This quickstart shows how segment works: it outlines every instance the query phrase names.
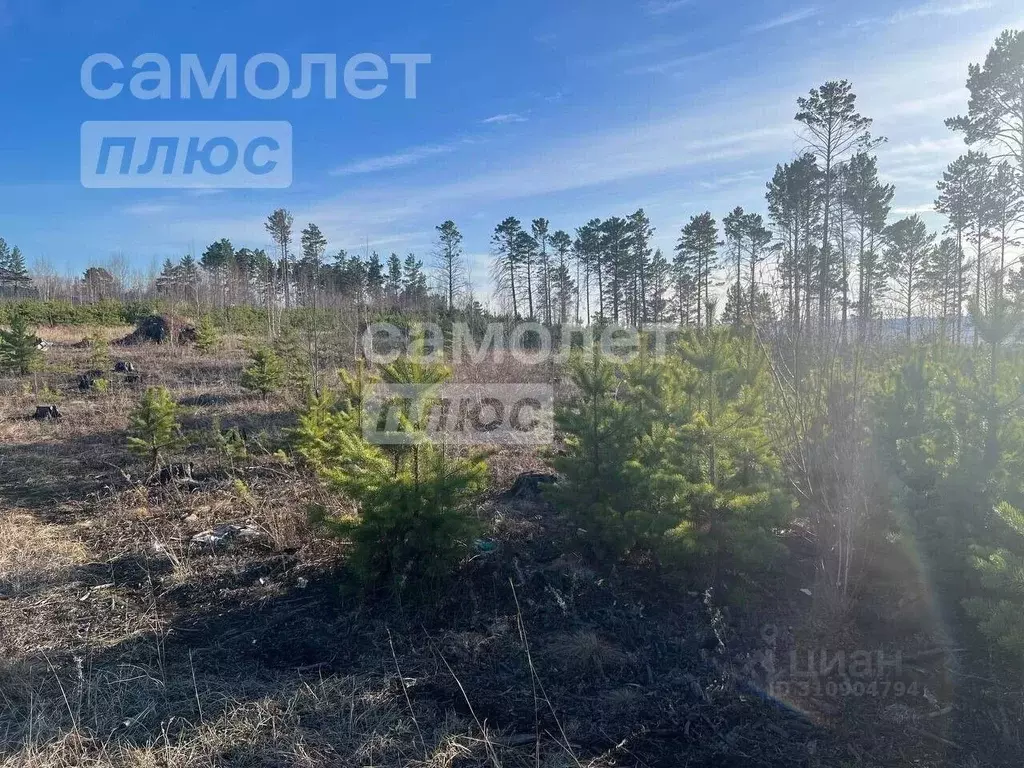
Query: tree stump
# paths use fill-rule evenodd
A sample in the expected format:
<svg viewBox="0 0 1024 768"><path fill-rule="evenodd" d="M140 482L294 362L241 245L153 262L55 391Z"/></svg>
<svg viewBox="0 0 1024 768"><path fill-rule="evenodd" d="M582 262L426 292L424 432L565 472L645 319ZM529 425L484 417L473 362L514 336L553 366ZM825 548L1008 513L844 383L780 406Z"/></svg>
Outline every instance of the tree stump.
<svg viewBox="0 0 1024 768"><path fill-rule="evenodd" d="M35 414L31 417L36 420L57 420L63 417L56 405L38 405L37 404Z"/></svg>
<svg viewBox="0 0 1024 768"><path fill-rule="evenodd" d="M198 485L192 475L194 468L193 463L186 463L182 464L174 464L161 468L157 479L160 485L164 485L181 483L188 485Z"/></svg>
<svg viewBox="0 0 1024 768"><path fill-rule="evenodd" d="M97 369L93 369L84 373L79 376L78 385L80 391L85 392L89 391L95 388L95 382L105 377L104 371Z"/></svg>
<svg viewBox="0 0 1024 768"><path fill-rule="evenodd" d="M551 485L557 481L557 476L551 473L535 472L529 472L519 475L511 488L502 495L506 498L541 500L544 486Z"/></svg>

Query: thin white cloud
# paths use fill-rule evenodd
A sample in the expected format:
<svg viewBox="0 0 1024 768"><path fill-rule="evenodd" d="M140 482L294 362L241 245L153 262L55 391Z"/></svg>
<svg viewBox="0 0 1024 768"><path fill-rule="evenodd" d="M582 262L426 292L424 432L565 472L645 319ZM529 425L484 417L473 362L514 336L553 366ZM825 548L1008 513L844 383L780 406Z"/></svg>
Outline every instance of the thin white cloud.
<svg viewBox="0 0 1024 768"><path fill-rule="evenodd" d="M499 124L522 123L527 121L526 117L517 113L500 113L482 120L481 123L489 125L494 124Z"/></svg>
<svg viewBox="0 0 1024 768"><path fill-rule="evenodd" d="M895 184L899 194L912 194L916 197L920 197L920 193L926 193L926 199L933 199L937 181L949 161L936 156L926 158L911 162L887 162L885 158L880 158L880 175L886 182Z"/></svg>
<svg viewBox="0 0 1024 768"><path fill-rule="evenodd" d="M932 113L939 108L946 109L951 109L956 105L962 105L966 100L966 88L960 87L938 94L903 100L886 105L882 113L876 113L876 116L881 115L889 119L924 113Z"/></svg>
<svg viewBox="0 0 1024 768"><path fill-rule="evenodd" d="M932 16L948 17L961 15L990 8L994 3L990 0L960 0L953 2L929 2L895 14L890 18L895 21Z"/></svg>
<svg viewBox="0 0 1024 768"><path fill-rule="evenodd" d="M815 16L821 11L815 7L807 7L785 13L777 17L761 23L747 27L746 32L751 33L762 32L794 24Z"/></svg>
<svg viewBox="0 0 1024 768"><path fill-rule="evenodd" d="M457 147L459 143L448 143L446 144L424 145L386 155L359 160L339 167L329 172L331 176L345 176L374 173L412 165L433 157L453 152Z"/></svg>
<svg viewBox="0 0 1024 768"><path fill-rule="evenodd" d="M878 150L880 171L885 180L896 184L899 192L913 194L917 197L925 196L923 201L912 199L914 209L923 206L923 210L915 210L911 213L926 213L931 211L931 205L922 205L933 198L936 183L947 165L959 154L966 150L962 137L950 135L937 138L922 137L882 146Z"/></svg>
<svg viewBox="0 0 1024 768"><path fill-rule="evenodd" d="M648 15L657 16L671 13L685 6L690 4L693 0L649 0L644 6L644 10Z"/></svg>
<svg viewBox="0 0 1024 768"><path fill-rule="evenodd" d="M897 24L906 21L930 17L954 17L991 8L995 3L991 0L949 0L941 2L933 1L899 10L889 16L867 18L856 22L855 26L868 26L880 24Z"/></svg>
<svg viewBox="0 0 1024 768"><path fill-rule="evenodd" d="M892 209L893 214L901 216L907 216L931 213L935 212L933 204L922 204L922 205L898 207Z"/></svg>
<svg viewBox="0 0 1024 768"><path fill-rule="evenodd" d="M738 173L725 175L715 175L697 182L698 186L704 190L718 190L753 185L759 188L762 183L770 177L771 172L768 168L754 171L746 171Z"/></svg>
<svg viewBox="0 0 1024 768"><path fill-rule="evenodd" d="M922 139L918 141L904 143L883 147L881 153L888 157L912 157L946 155L958 151L963 151L964 145L963 139L958 136L950 136L939 139Z"/></svg>
<svg viewBox="0 0 1024 768"><path fill-rule="evenodd" d="M695 38L691 35L658 35L642 41L628 44L619 47L602 53L585 57L584 61L591 64L601 64L620 59L636 58L656 53L664 50L693 44Z"/></svg>
<svg viewBox="0 0 1024 768"><path fill-rule="evenodd" d="M435 206L465 201L501 201L582 189L677 171L686 168L766 154L778 149L792 134L792 127L785 123L744 130L730 130L718 120L713 124L687 116L612 131L576 137L567 142L559 142L526 158L514 169L487 170L469 177L431 186L429 195L415 197Z"/></svg>
<svg viewBox="0 0 1024 768"><path fill-rule="evenodd" d="M168 204L156 203L137 203L125 207L121 209L124 214L135 216L147 216L165 213L171 210L172 206Z"/></svg>
<svg viewBox="0 0 1024 768"><path fill-rule="evenodd" d="M399 246L405 247L431 241L430 240L436 233L424 230L420 231L382 235L374 237L368 237L361 242L343 242L340 246L349 251L358 251L362 249L367 249L372 251L382 249L394 249Z"/></svg>
<svg viewBox="0 0 1024 768"><path fill-rule="evenodd" d="M760 118L770 122L759 128L737 129L736 125L752 125L752 120L739 119L732 111L725 120L679 115L668 119L574 136L525 153L516 167L486 167L473 174L443 173L431 182L409 187L390 184L362 188L359 194L318 200L292 210L297 221L316 221L333 242L354 242L354 246L381 245L391 232L408 232L410 227L455 214L469 206L477 208L481 205L589 189L661 176L689 168L708 167L756 156L770 158L786 145L793 130L781 114L769 116L759 109ZM180 236L212 238L219 232L247 233L248 238L261 243L263 215L205 221L192 217Z"/></svg>
<svg viewBox="0 0 1024 768"><path fill-rule="evenodd" d="M672 73L697 62L707 59L717 54L735 47L733 44L721 46L708 50L664 60L651 64L638 66L630 68L625 71L626 75L647 74L659 74Z"/></svg>

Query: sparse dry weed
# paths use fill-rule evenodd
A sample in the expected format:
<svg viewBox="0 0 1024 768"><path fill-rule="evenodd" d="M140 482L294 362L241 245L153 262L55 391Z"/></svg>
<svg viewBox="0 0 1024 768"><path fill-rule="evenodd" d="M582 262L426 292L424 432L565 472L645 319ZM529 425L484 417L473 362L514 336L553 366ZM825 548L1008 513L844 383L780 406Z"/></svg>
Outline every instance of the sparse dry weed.
<svg viewBox="0 0 1024 768"><path fill-rule="evenodd" d="M25 591L36 587L50 576L74 564L85 562L87 558L87 551L81 543L68 537L66 532L53 525L42 522L31 515L21 511L9 511L0 516L0 599L14 597Z"/></svg>

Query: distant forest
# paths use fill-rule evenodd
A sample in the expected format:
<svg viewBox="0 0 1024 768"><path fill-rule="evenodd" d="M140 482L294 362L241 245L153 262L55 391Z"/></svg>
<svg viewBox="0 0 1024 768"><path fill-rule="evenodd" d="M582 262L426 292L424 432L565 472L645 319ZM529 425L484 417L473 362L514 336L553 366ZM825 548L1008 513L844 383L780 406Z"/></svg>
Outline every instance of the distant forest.
<svg viewBox="0 0 1024 768"><path fill-rule="evenodd" d="M999 36L983 64L970 65L966 84L971 96L966 114L948 119L946 125L965 139L965 152L940 173L934 207L947 221L941 232L931 231L920 215L893 218L894 185L883 183L875 150L886 139L872 133L872 119L859 113L854 85L844 80L826 82L796 100L795 122L805 149L779 166L766 184L764 211L694 212L682 226L672 253L653 248L654 225L643 210L559 229L543 216L527 222L511 215L495 226L490 244L492 260L485 308L471 283L462 235L454 220L438 224L433 252L424 255L330 253L330 244L314 222L299 230L288 210L276 209L265 221L272 250L235 248L227 237L210 244L201 255L166 261L158 274L140 275L122 258L69 278L43 266L30 270L21 251L0 239L0 296L93 302L106 299L158 300L195 314L245 305L274 312L307 306L435 316L467 312L533 320L550 325L608 323L637 326L659 323L705 326L711 323L785 323L796 336L824 331L865 335L879 319L910 329L913 318L922 318L953 342L966 339L972 307L983 314L1003 300L1024 300L1024 271L1020 266L1020 229L1024 216L1024 32L1007 30Z"/></svg>

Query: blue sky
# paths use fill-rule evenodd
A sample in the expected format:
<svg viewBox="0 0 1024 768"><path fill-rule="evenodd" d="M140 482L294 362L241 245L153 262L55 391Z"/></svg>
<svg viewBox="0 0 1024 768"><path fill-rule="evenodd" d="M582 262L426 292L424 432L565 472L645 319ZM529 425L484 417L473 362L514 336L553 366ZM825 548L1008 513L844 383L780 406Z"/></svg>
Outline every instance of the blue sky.
<svg viewBox="0 0 1024 768"><path fill-rule="evenodd" d="M569 232L587 219L646 209L657 229L656 245L670 249L688 216L710 208L719 219L735 205L763 211L763 187L774 167L802 149L793 117L796 98L828 78L851 79L863 114L875 118L874 132L890 139L879 152L882 174L897 185L897 214L929 209L941 169L964 149L941 120L966 109L966 64L980 60L1001 28L1024 26L1024 9L1011 0L872 0L858 3L689 0L549 0L360 3L194 2L0 0L0 235L21 248L31 262L42 258L59 270L77 271L120 254L141 270L228 236L237 246L270 247L261 221L276 206L292 209L298 227L315 220L330 238L331 248L413 251L428 259L436 224L450 217L463 229L476 283L486 283L490 232L503 216L544 217ZM294 186L285 190L96 190L80 186L78 130L84 120L225 120L288 120L294 125ZM334 52L341 61L361 51L380 53L426 52L433 63L420 69L418 99L406 100L397 84L377 100L359 101L339 90L339 98L255 100L241 86L237 100L92 100L79 86L80 65L91 53L110 52L128 63L139 53L197 53L209 71L221 53L278 53L291 64L296 82L301 53Z"/></svg>

